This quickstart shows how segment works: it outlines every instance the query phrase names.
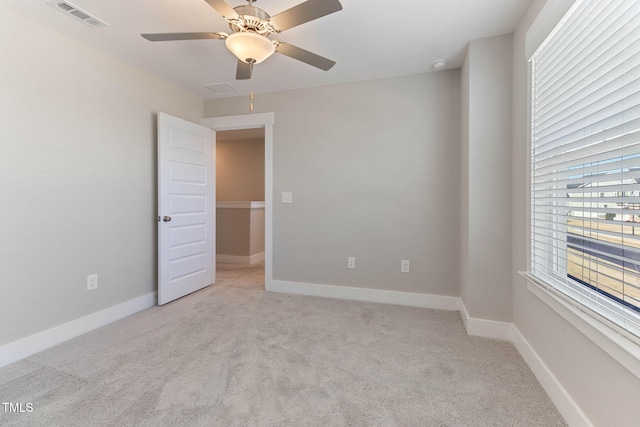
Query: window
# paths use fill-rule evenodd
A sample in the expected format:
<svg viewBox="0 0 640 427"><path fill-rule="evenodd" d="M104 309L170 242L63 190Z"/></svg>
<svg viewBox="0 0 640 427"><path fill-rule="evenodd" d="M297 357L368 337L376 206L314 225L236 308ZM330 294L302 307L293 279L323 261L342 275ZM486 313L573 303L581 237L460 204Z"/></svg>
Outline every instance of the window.
<svg viewBox="0 0 640 427"><path fill-rule="evenodd" d="M531 212L531 274L635 336L640 338L640 3L636 0L579 0L532 57Z"/></svg>

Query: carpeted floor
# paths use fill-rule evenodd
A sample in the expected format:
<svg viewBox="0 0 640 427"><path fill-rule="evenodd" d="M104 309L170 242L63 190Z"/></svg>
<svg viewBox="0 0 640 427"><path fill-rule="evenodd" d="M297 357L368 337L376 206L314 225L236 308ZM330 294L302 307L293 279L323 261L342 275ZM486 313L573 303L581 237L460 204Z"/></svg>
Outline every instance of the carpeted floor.
<svg viewBox="0 0 640 427"><path fill-rule="evenodd" d="M217 284L161 307L154 307L16 363L0 369L0 402L32 403L32 413L5 413L0 406L0 426L427 426L551 426L566 425L511 343L467 336L458 313L453 312L272 293L265 292L262 266L238 266L218 264Z"/></svg>

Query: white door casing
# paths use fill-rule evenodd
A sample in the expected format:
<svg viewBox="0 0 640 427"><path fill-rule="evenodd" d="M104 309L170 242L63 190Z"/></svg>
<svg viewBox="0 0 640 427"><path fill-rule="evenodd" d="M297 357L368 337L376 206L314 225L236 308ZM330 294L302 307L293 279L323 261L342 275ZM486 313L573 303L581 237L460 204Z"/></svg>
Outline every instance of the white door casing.
<svg viewBox="0 0 640 427"><path fill-rule="evenodd" d="M162 305L212 284L215 280L215 135L211 129L159 112L158 120L158 304Z"/></svg>

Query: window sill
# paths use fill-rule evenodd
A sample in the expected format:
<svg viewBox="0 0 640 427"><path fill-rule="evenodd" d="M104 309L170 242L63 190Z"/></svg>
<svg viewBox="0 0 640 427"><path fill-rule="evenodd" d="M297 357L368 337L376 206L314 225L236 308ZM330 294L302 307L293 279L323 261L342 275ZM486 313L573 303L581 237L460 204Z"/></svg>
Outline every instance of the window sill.
<svg viewBox="0 0 640 427"><path fill-rule="evenodd" d="M624 331L619 331L610 326L600 319L598 314L592 312L555 289L526 272L519 272L528 280L527 289L597 345L619 363L640 379L640 344L631 336L626 336Z"/></svg>

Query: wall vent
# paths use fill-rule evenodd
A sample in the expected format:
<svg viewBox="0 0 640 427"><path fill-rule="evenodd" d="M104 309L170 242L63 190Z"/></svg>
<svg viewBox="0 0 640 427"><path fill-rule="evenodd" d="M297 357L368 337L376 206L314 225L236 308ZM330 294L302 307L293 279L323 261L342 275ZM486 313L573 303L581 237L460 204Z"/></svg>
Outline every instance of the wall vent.
<svg viewBox="0 0 640 427"><path fill-rule="evenodd" d="M222 83L206 85L205 87L215 93L230 92L235 91L236 89L228 83L224 82L226 83Z"/></svg>
<svg viewBox="0 0 640 427"><path fill-rule="evenodd" d="M81 22L93 28L105 27L109 25L101 20L93 16L69 2L67 1L50 1L46 3L52 7Z"/></svg>

